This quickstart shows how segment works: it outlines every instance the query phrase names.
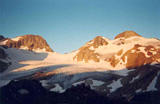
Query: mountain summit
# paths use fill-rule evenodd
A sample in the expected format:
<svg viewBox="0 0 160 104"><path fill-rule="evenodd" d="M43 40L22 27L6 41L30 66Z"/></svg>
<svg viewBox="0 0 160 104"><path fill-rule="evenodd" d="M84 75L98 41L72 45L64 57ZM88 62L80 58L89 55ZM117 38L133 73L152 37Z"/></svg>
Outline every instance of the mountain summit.
<svg viewBox="0 0 160 104"><path fill-rule="evenodd" d="M119 38L123 38L121 37L125 38L129 38L135 36L140 36L140 35L133 31L127 31L123 32L119 34L115 37L115 39Z"/></svg>
<svg viewBox="0 0 160 104"><path fill-rule="evenodd" d="M10 48L15 48L29 50L39 52L52 52L54 51L50 48L45 39L38 35L34 35L28 34L30 35L19 36L15 38L3 40L5 41L1 43L4 43L2 44L8 46Z"/></svg>
<svg viewBox="0 0 160 104"><path fill-rule="evenodd" d="M78 53L77 54L74 58L74 60L88 62L89 60L93 60L93 61L97 62L101 61L99 59L99 54L98 54L93 51L101 46L105 46L108 45L108 39L101 36L98 36L96 37L92 40L91 40L85 44L85 45L80 48Z"/></svg>

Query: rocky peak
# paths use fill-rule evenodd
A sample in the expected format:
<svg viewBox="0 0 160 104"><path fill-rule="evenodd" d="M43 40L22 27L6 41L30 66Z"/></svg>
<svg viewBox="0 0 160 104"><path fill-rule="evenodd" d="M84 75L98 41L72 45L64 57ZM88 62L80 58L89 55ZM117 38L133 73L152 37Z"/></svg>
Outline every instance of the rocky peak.
<svg viewBox="0 0 160 104"><path fill-rule="evenodd" d="M126 39L127 38L129 38L135 36L140 36L140 35L133 31L126 31L124 32L123 32L119 34L115 37L115 39L119 38L123 38L122 37Z"/></svg>
<svg viewBox="0 0 160 104"><path fill-rule="evenodd" d="M14 48L25 49L33 51L43 51L48 52L52 52L54 51L50 48L45 39L38 35L33 35L29 34L29 35L20 36L12 39L8 39L8 41L4 44L10 48Z"/></svg>
<svg viewBox="0 0 160 104"><path fill-rule="evenodd" d="M105 38L101 36L98 36L96 37L92 40L87 43L85 44L87 45L82 46L79 50L79 51L73 59L76 59L78 61L82 61L87 62L91 60L95 62L99 62L100 61L99 58L99 54L95 52L96 48L100 47L98 46L103 46L108 45L108 43Z"/></svg>
<svg viewBox="0 0 160 104"><path fill-rule="evenodd" d="M97 36L92 40L93 42L93 46L94 48L98 48L100 46L107 45L109 43L101 36Z"/></svg>

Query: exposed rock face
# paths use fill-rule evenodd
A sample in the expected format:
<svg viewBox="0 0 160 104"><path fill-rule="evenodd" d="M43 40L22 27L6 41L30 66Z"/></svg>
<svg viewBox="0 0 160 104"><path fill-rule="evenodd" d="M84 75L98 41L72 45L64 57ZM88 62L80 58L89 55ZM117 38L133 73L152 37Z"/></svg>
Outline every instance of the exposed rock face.
<svg viewBox="0 0 160 104"><path fill-rule="evenodd" d="M126 31L124 32L123 32L119 34L115 37L115 39L119 38L123 38L122 37L126 39L127 38L129 38L133 36L140 36L140 35L133 31Z"/></svg>
<svg viewBox="0 0 160 104"><path fill-rule="evenodd" d="M14 39L8 39L8 40L5 45L6 45L10 48L18 48L25 49L33 51L37 50L41 50L49 52L53 52L53 51L49 46L46 41L47 40L44 40L41 36L35 35L26 35L18 37L17 37Z"/></svg>
<svg viewBox="0 0 160 104"><path fill-rule="evenodd" d="M76 59L78 60L76 61L85 61L86 63L90 60L92 60L96 62L99 62L99 57L98 59L99 55L96 53L94 53L94 50L90 50L89 47L82 47L75 57L73 58Z"/></svg>
<svg viewBox="0 0 160 104"><path fill-rule="evenodd" d="M94 48L95 49L98 48L100 46L104 46L108 44L108 43L103 37L99 36L97 36L97 37L87 43L86 44L86 45L80 48L79 51L73 59L79 61L83 61L87 63L90 59L91 60L95 62L99 62L100 61L99 56L99 54L95 52Z"/></svg>
<svg viewBox="0 0 160 104"><path fill-rule="evenodd" d="M92 42L91 43L89 46L91 47L92 45L94 48L98 48L100 46L107 45L108 43L103 37L99 36L96 37L92 40L88 43Z"/></svg>
<svg viewBox="0 0 160 104"><path fill-rule="evenodd" d="M137 44L135 46L127 51L120 57L116 58L115 56L117 55L112 56L109 61L110 61L111 65L114 67L118 64L125 64L126 68L130 68L128 69L137 67L147 64L152 64L150 63L155 62L159 63L160 61L159 62L160 58L160 49L153 46L152 45L144 46ZM121 54L119 53L121 53L123 52L119 52L118 51L117 56Z"/></svg>

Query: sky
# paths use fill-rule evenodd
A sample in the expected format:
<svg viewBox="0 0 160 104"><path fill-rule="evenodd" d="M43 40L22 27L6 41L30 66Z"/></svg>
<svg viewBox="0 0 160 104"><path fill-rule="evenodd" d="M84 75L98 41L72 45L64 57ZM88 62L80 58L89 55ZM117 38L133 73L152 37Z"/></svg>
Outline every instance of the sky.
<svg viewBox="0 0 160 104"><path fill-rule="evenodd" d="M46 40L53 50L57 52L62 53L70 52L79 48L87 42L97 36L103 36L112 39L118 34L127 30L132 30L143 36L148 38L153 37L160 38L160 0L0 0L0 34L6 37L12 38L18 36L28 34L41 35Z"/></svg>

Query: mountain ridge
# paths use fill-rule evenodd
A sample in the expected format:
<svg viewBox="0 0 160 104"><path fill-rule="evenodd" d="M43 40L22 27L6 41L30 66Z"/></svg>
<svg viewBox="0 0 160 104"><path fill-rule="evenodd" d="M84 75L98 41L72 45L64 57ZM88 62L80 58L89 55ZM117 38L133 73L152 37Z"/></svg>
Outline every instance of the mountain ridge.
<svg viewBox="0 0 160 104"><path fill-rule="evenodd" d="M122 96L128 99L132 98L135 94L143 92L154 91L160 91L159 87L160 85L159 81L160 77L160 41L156 39L152 38L146 38L139 36L131 36L128 38L121 37L113 40L110 40L106 38L101 36L97 36L92 40L88 42L77 50L73 52L66 54L61 54L54 52L43 52L45 51L38 52L34 52L34 50L29 51L24 49L18 48L8 48L2 45L3 52L0 49L0 55L4 56L4 51L7 55L7 59L0 57L0 60L6 61L8 60L12 62L8 69L5 69L5 71L0 73L0 87L5 85L12 80L28 79L32 79L39 80L43 86L48 90L59 93L64 92L69 88L73 86L84 84L91 87L91 89L101 94L105 94L111 97ZM15 38L11 41L19 41L22 36ZM2 43L5 43L3 39Z"/></svg>
<svg viewBox="0 0 160 104"><path fill-rule="evenodd" d="M159 62L160 57L159 56L160 45L160 41L156 39L152 38L145 38L132 31L126 31L116 36L114 40L110 40L101 36L98 36L99 39L102 39L98 41L97 37L90 41L88 42L80 48L79 49L77 53L74 57L73 59L78 62L81 62L88 63L92 61L97 62L102 62L102 61L111 65L111 67L115 67L115 69L119 67L125 68L125 67L129 68L146 64L154 62ZM104 44L96 44L96 47L94 46L95 42L94 44L95 39L97 39L96 43L101 43L103 39ZM136 64L132 64L137 62L137 60L144 60L139 62ZM127 57L129 58L127 61ZM126 37L128 38L123 38ZM131 36L130 34L131 32Z"/></svg>

